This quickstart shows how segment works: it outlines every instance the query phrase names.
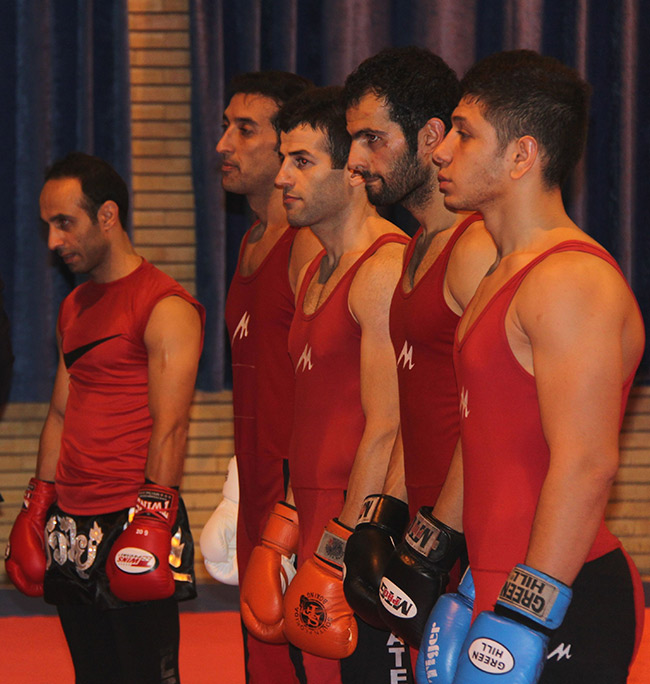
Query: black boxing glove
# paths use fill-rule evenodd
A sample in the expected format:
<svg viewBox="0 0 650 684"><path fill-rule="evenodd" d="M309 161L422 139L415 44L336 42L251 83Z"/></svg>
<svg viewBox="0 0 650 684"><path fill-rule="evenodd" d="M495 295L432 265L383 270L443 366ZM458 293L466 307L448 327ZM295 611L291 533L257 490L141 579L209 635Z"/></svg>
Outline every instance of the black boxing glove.
<svg viewBox="0 0 650 684"><path fill-rule="evenodd" d="M354 532L347 541L344 559L345 572L343 586L347 601L356 614L371 626L384 630L389 629L379 613L379 586L385 570L397 544L401 540L409 520L408 507L406 503L392 496L375 494L365 498Z"/></svg>
<svg viewBox="0 0 650 684"><path fill-rule="evenodd" d="M436 601L444 592L449 580L449 572L465 548L465 539L463 534L452 529L432 516L432 507L422 507L411 523L402 542L398 545L388 564L380 585L379 593L380 603L379 609L381 617L390 630L414 648L419 648L427 620Z"/></svg>

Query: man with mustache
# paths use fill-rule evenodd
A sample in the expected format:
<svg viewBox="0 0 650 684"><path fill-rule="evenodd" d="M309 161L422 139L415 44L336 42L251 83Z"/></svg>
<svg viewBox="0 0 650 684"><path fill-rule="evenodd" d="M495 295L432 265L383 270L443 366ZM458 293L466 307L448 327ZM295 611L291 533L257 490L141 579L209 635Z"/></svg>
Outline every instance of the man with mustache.
<svg viewBox="0 0 650 684"><path fill-rule="evenodd" d="M72 273L88 275L88 280L73 290L61 304L57 324L59 363L48 413L41 433L36 469L11 535L5 561L8 574L21 591L56 605L79 684L178 681L179 623L178 600L194 597L193 543L184 505L178 491L182 476L190 406L202 343L204 308L179 285L136 253L127 234L129 199L126 183L109 164L98 158L77 151L54 163L48 171L40 197L40 217L48 232L48 247L59 255Z"/></svg>
<svg viewBox="0 0 650 684"><path fill-rule="evenodd" d="M215 148L221 157L222 185L226 191L244 195L257 219L243 239L236 271L229 289L225 313L232 353L234 429L236 463L229 468L231 475L223 493L230 499L237 498L237 486L231 478L239 474L239 514L236 524L236 559L240 578L244 576L252 549L260 543L262 530L276 501L284 498L287 476L287 460L292 421L293 393L293 370L287 352L287 339L294 308L294 289L300 267L321 247L310 231L289 226L282 202L282 192L273 185L279 168L277 116L282 103L311 85L307 79L287 72L268 71L241 74L234 78L230 87L231 96L223 117L223 133ZM228 540L234 536L235 517L228 512L235 507L224 499L204 528L200 541L207 568L216 579L237 583L237 570L233 568L233 549L228 550ZM244 629L247 658L246 667L251 684L286 684L299 681L287 645L267 644Z"/></svg>
<svg viewBox="0 0 650 684"><path fill-rule="evenodd" d="M443 530L451 542L444 569L437 567L444 544L430 551L421 546L430 536L414 532L427 529L440 534L440 524L430 516L446 477L459 439L458 393L453 366L453 337L459 318L495 257L495 247L478 214L448 210L439 191L433 153L450 128L450 117L460 95L456 73L439 57L424 47L387 48L362 63L345 81L347 128L352 137L349 167L363 177L368 198L375 205L401 204L421 223L406 251L402 272L391 302L390 331L396 357L400 397L400 425L382 497L378 490L360 520L360 527L348 545L346 589L350 600L365 620L387 625L417 649L430 610L464 544L459 528ZM412 519L411 532L393 557L390 551L400 541L404 526L378 536L377 525L386 526L400 514L399 504L391 496L407 502ZM378 590L384 570L387 574L380 603Z"/></svg>

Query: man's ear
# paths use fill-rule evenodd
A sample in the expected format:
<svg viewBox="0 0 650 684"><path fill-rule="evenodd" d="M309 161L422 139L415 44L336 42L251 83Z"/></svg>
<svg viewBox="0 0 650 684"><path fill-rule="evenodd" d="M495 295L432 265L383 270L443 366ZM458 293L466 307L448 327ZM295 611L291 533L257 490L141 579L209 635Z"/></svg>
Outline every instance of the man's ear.
<svg viewBox="0 0 650 684"><path fill-rule="evenodd" d="M513 141L512 157L512 166L510 174L512 179L518 179L522 177L530 171L539 159L540 153L538 142L534 137L527 135Z"/></svg>
<svg viewBox="0 0 650 684"><path fill-rule="evenodd" d="M121 227L119 219L119 209L115 201L111 200L106 200L100 207L98 211L98 220L102 228L109 229L116 226Z"/></svg>
<svg viewBox="0 0 650 684"><path fill-rule="evenodd" d="M420 130L418 134L418 150L422 151L428 155L432 154L433 150L442 142L446 134L444 123L439 118L431 117Z"/></svg>

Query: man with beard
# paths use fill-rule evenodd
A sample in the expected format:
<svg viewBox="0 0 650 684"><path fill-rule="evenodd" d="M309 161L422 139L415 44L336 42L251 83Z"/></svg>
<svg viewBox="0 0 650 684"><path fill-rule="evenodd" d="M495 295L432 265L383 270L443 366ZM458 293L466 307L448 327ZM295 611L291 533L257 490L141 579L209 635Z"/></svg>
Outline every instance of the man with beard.
<svg viewBox="0 0 650 684"><path fill-rule="evenodd" d="M200 542L208 570L216 579L237 584L237 575L243 578L253 549L260 542L262 530L276 501L284 498L287 475L287 459L292 421L294 371L287 353L288 332L293 315L295 283L301 266L321 248L310 230L289 227L282 201L282 192L273 185L280 167L277 117L281 104L312 85L306 78L288 72L268 71L239 74L230 85L231 96L223 117L223 132L215 150L221 155L222 185L226 191L245 195L257 219L242 240L238 264L227 297L225 313L232 352L234 429L236 464L231 463L223 500L204 528ZM298 680L288 645L268 644L244 629L247 676L252 684L289 684ZM231 515L232 500L237 498L237 474L239 483L238 517ZM236 564L233 569L232 540L236 523Z"/></svg>
<svg viewBox="0 0 650 684"><path fill-rule="evenodd" d="M348 167L363 177L369 200L375 205L402 204L421 224L406 250L402 273L391 303L390 330L397 361L400 401L400 425L382 498L378 494L364 507L359 529L347 547L346 562L348 570L347 597L367 621L385 624L417 648L425 622L435 599L436 581L426 578L437 552L423 550L412 533L390 562L389 575L392 592L382 591L382 601L378 602L378 587L394 542L400 541L404 525L383 536L380 547L370 549L384 558L381 564L366 547L366 536L376 534L376 527L401 517L400 506L392 497L408 501L409 515L414 518L410 530L428 528L438 532L437 522L429 515L444 482L459 438L458 396L452 358L454 334L459 318L495 257L495 247L478 214L458 213L447 209L439 191L432 154L450 128L450 116L459 98L459 83L452 69L439 57L420 47L389 48L364 61L346 80L347 127L352 139ZM464 545L460 532L445 529L453 543L444 564L450 569ZM393 606L402 598L414 600L418 615L407 619Z"/></svg>

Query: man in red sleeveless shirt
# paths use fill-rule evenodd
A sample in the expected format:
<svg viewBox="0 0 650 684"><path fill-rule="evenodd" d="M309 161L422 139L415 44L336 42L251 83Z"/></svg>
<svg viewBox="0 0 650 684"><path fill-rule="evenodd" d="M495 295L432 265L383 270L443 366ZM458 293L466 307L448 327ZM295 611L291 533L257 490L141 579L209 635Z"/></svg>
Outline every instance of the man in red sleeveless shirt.
<svg viewBox="0 0 650 684"><path fill-rule="evenodd" d="M75 668L76 681L84 684L135 681L178 681L179 618L177 600L194 597L193 546L185 509L179 494L190 408L201 347L205 311L180 285L135 253L126 231L129 204L128 189L122 178L103 160L81 153L72 153L49 168L40 198L40 216L48 231L48 247L57 253L73 273L89 275L89 279L71 292L61 304L56 331L60 358L49 410L41 435L35 476L30 482L21 511L11 533L5 564L9 575L20 590L56 605Z"/></svg>
<svg viewBox="0 0 650 684"><path fill-rule="evenodd" d="M235 458L229 469L231 474L224 488L224 500L217 508L203 530L200 541L207 569L219 581L237 584L238 576L243 579L252 549L257 545L274 503L285 496L286 467L292 419L293 393L293 370L287 352L287 337L294 309L295 283L300 267L320 249L320 245L309 230L289 227L282 201L282 193L273 184L279 169L277 115L282 103L311 85L307 79L288 72L266 71L241 74L235 77L230 86L231 97L224 113L223 133L215 149L221 157L222 185L226 191L244 195L257 220L243 238L236 271L231 282L226 302L225 315L230 340L233 375L233 393ZM287 645L273 645L260 641L255 633L244 630L247 675L252 684L287 684L298 681ZM234 540L236 526L236 559Z"/></svg>
<svg viewBox="0 0 650 684"><path fill-rule="evenodd" d="M380 218L369 203L359 178L346 169L350 140L346 128L341 87L320 88L293 99L280 114L282 167L275 181L280 188L291 225L309 225L326 248L299 275L295 314L289 337L289 350L295 371L296 397L290 455L291 484L299 521L298 573L284 595L284 633L302 649L308 682L412 681L404 645L389 633L358 624L342 593L343 550L365 496L381 487L398 425L398 399L395 360L388 328L389 303L399 274L406 236L392 224Z"/></svg>
<svg viewBox="0 0 650 684"><path fill-rule="evenodd" d="M433 507L445 479L459 436L458 394L453 366L453 339L458 320L484 274L495 259L495 247L478 214L458 213L446 208L437 183L437 169L431 155L449 129L451 112L459 100L459 83L452 69L439 57L424 48L412 47L389 48L364 61L345 81L347 127L352 137L349 167L362 175L370 202L376 205L402 204L421 224L407 249L401 277L391 301L390 330L396 356L400 398L400 428L395 444L382 500L391 495L407 502L412 519L423 506ZM364 586L358 598L360 614L368 620L373 610L381 610L381 618L416 647L435 598L426 579L412 568L405 576L397 563L389 578L418 605L418 613L410 619L379 609L379 587L381 575L371 584L375 594L363 601ZM376 563L375 554L367 554L365 546L359 550L358 565ZM375 534L374 528L362 527L349 547L351 553L366 533ZM348 581L346 589L357 591Z"/></svg>
<svg viewBox="0 0 650 684"><path fill-rule="evenodd" d="M619 431L630 387L644 349L644 326L636 300L612 256L572 222L564 208L560 187L582 154L587 128L589 87L575 71L550 58L523 50L496 54L477 63L462 80L463 96L452 117L453 128L433 156L440 165L439 182L448 208L480 210L498 248L498 260L480 285L458 327L454 358L460 392L463 487L452 481L444 487L435 512L445 523L464 527L475 588L474 620L460 651L454 682L530 682L623 684L642 628L643 602L638 572L604 522L605 508L619 462ZM436 606L432 615L438 647L449 654L465 636ZM466 597L458 599L470 610Z"/></svg>

